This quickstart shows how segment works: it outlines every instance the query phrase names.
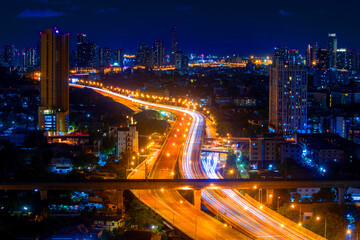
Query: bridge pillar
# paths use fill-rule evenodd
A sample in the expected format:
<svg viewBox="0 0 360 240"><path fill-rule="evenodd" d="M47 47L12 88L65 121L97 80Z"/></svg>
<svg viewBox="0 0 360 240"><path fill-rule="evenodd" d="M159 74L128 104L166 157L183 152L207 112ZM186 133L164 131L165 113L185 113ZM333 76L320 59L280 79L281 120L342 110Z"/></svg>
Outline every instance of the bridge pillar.
<svg viewBox="0 0 360 240"><path fill-rule="evenodd" d="M201 210L201 189L197 190L194 190L194 205L197 210Z"/></svg>
<svg viewBox="0 0 360 240"><path fill-rule="evenodd" d="M116 190L117 200L117 206L118 212L119 210L121 214L123 214L124 208L123 199L124 201L123 196L123 192L125 191L121 190Z"/></svg>
<svg viewBox="0 0 360 240"><path fill-rule="evenodd" d="M338 204L343 204L344 202L344 198L346 190L345 188L340 188L336 189L338 190Z"/></svg>
<svg viewBox="0 0 360 240"><path fill-rule="evenodd" d="M266 202L267 204L271 205L273 201L274 195L274 189L266 189L266 195L267 193L266 198L267 199Z"/></svg>
<svg viewBox="0 0 360 240"><path fill-rule="evenodd" d="M42 200L46 200L47 198L47 190L40 190L40 199Z"/></svg>

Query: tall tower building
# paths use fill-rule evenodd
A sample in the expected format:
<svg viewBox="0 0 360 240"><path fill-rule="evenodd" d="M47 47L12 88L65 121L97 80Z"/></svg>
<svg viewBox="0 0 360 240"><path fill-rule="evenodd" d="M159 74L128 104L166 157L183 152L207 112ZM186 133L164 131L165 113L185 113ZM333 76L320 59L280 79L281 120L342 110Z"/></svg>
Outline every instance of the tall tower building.
<svg viewBox="0 0 360 240"><path fill-rule="evenodd" d="M337 45L337 38L336 33L329 33L328 36L328 42L329 60L329 67L332 68L336 68L336 63Z"/></svg>
<svg viewBox="0 0 360 240"><path fill-rule="evenodd" d="M298 64L294 65L288 64L277 64L275 63L270 70L269 108L269 129L277 132L281 132L285 135L291 135L296 132L303 132L306 130L307 116L307 88L308 78L307 69L303 66Z"/></svg>
<svg viewBox="0 0 360 240"><path fill-rule="evenodd" d="M162 68L163 64L163 42L160 40L155 40L153 46L153 56L152 54L153 60L153 64L152 64L154 68Z"/></svg>
<svg viewBox="0 0 360 240"><path fill-rule="evenodd" d="M171 65L175 65L175 55L177 51L177 43L178 45L177 38L177 29L176 27L172 27L171 30L171 48L170 61Z"/></svg>
<svg viewBox="0 0 360 240"><path fill-rule="evenodd" d="M346 48L338 48L336 54L336 65L337 69L348 69L348 52Z"/></svg>
<svg viewBox="0 0 360 240"><path fill-rule="evenodd" d="M146 68L150 68L151 66L151 59L152 53L147 44L145 43L139 43L138 48L136 54L136 59L137 65L143 66Z"/></svg>
<svg viewBox="0 0 360 240"><path fill-rule="evenodd" d="M41 79L40 83L41 87L40 91L41 95L41 100L38 113L39 130L47 130L52 134L61 135L67 133L69 122L69 88L68 84L69 74L69 38L68 34L63 34L60 30L56 29L46 29L44 33L41 34Z"/></svg>
<svg viewBox="0 0 360 240"><path fill-rule="evenodd" d="M317 57L316 53L318 49L318 45L317 42L315 42L311 45L309 44L307 48L306 55L306 66L311 67L317 66L316 65L317 61L316 57Z"/></svg>

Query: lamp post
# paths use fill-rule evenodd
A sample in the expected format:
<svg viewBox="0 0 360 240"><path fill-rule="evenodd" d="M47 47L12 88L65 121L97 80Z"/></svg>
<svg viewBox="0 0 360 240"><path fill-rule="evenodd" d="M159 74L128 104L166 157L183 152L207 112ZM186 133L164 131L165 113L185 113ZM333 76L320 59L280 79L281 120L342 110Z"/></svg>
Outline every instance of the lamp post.
<svg viewBox="0 0 360 240"><path fill-rule="evenodd" d="M326 238L327 226L327 219L328 218L324 217L324 238ZM318 221L321 219L319 216L315 219Z"/></svg>
<svg viewBox="0 0 360 240"><path fill-rule="evenodd" d="M301 220L301 205L299 205L299 220L301 223L302 218ZM295 208L295 205L293 204L290 206L293 208Z"/></svg>
<svg viewBox="0 0 360 240"><path fill-rule="evenodd" d="M279 203L280 197L278 197L277 202L277 208L279 214Z"/></svg>

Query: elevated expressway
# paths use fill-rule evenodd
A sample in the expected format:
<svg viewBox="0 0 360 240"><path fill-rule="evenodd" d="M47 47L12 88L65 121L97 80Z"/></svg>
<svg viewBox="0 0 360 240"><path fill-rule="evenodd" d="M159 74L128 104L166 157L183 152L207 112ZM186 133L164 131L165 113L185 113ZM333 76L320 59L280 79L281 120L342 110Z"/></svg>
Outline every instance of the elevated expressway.
<svg viewBox="0 0 360 240"><path fill-rule="evenodd" d="M216 190L201 190L201 197L206 205L234 227L230 228L204 213L200 210L196 195L200 194L200 189L195 191L195 207L183 199L177 191L161 189L157 190L133 190L134 194L143 202L184 233L195 239L325 239L301 227L297 226L267 209L263 209L257 202L243 196L237 191L228 189ZM137 178L144 178L145 168L149 169L151 166L150 178L170 179L174 176L173 172L178 159L182 176L188 179L219 178L215 171L216 159L212 154L205 164L200 161L201 140L203 136L205 118L199 113L181 108L147 102L131 98L102 89L92 88L102 94L122 99L118 102L125 104L129 102L169 111L178 116L178 119L167 138L161 150L153 155L150 161L145 161L134 171L128 177L132 179Z"/></svg>
<svg viewBox="0 0 360 240"><path fill-rule="evenodd" d="M151 208L175 227L193 239L202 239L206 240L217 239L245 239L255 239L250 233L230 228L195 207L186 200L175 190L155 189L157 190L133 190L133 192L140 200ZM174 171L177 159L182 157L183 153L188 154L183 149L190 147L182 144L193 134L193 130L203 126L191 124L194 120L192 116L193 112L185 109L157 104L149 103L131 98L102 89L94 88L93 89L103 95L111 97L116 101L125 105L137 103L137 104L168 111L178 116L177 120L170 133L164 143L161 150L156 152L149 156L147 160L140 164L128 177L130 179L145 179L145 172L149 172L149 178L156 179L170 179L174 178ZM198 136L198 145L200 146L201 136ZM202 128L197 132L201 134Z"/></svg>

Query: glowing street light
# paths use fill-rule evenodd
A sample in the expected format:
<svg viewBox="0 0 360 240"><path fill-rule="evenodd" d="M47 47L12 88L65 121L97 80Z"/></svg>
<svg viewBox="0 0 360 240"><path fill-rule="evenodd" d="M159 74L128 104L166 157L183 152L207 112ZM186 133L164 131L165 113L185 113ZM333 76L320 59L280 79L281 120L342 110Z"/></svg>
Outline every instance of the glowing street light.
<svg viewBox="0 0 360 240"><path fill-rule="evenodd" d="M328 218L324 217L324 236L326 239L327 227L327 219ZM316 219L318 221L322 220L321 219L320 216L317 216Z"/></svg>

